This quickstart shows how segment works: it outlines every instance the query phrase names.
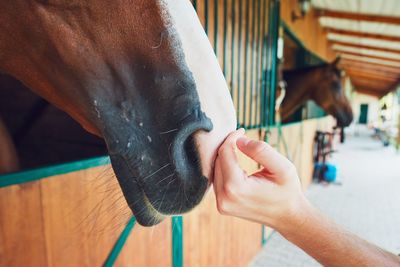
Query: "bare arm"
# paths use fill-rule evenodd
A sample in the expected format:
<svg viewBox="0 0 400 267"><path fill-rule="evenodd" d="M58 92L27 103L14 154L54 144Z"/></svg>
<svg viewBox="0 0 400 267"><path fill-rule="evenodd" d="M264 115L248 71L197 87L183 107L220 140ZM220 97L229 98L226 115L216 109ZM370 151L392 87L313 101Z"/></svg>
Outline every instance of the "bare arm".
<svg viewBox="0 0 400 267"><path fill-rule="evenodd" d="M264 142L251 140L243 136L244 130L239 130L229 136L220 149L216 162L214 185L214 190L216 194L218 210L223 214L231 215L262 223L275 229L287 239L302 249L324 266L400 266L400 261L398 257L371 244L340 227L325 217L309 203L303 194L295 168L292 163ZM262 170L249 176L239 167L235 152L236 146L245 154L263 166Z"/></svg>

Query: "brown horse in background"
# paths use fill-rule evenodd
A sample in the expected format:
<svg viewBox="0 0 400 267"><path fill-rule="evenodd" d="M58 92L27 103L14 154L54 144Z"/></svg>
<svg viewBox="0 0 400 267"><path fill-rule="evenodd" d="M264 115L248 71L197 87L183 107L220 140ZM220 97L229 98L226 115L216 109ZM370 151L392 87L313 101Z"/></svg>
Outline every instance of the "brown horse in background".
<svg viewBox="0 0 400 267"><path fill-rule="evenodd" d="M22 82L34 92L67 113L88 131L104 139L118 180L128 204L135 215L138 222L144 225L153 225L162 221L165 216L189 211L200 202L212 179L214 162L218 148L228 133L236 129L236 119L232 102L227 85L212 48L194 9L189 0L140 0L136 1L80 0L16 0L0 2L0 71L9 74Z"/></svg>
<svg viewBox="0 0 400 267"><path fill-rule="evenodd" d="M299 69L283 71L283 78L286 83L286 89L285 96L281 105L280 110L282 121L284 122L301 106L308 100L312 100L326 112L336 118L339 127L346 127L353 121L353 115L351 106L342 88L341 72L338 68L339 58L332 63Z"/></svg>

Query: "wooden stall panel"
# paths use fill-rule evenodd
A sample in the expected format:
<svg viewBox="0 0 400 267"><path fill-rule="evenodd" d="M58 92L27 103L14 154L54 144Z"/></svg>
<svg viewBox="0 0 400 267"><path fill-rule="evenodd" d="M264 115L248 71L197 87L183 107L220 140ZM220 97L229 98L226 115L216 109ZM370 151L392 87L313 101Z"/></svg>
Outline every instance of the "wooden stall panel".
<svg viewBox="0 0 400 267"><path fill-rule="evenodd" d="M255 223L251 223L240 219L221 215L217 212L215 198L213 192L209 192L206 198L199 207L184 217L184 262L185 266L197 267L210 266L247 266L251 260L261 248L261 225Z"/></svg>
<svg viewBox="0 0 400 267"><path fill-rule="evenodd" d="M247 1L237 0L217 0L213 1L208 0L204 1L195 1L198 15L213 47L230 89L233 100L236 109L239 124L247 127L254 128L262 123L260 114L260 110L262 98L263 76L266 69L265 63L262 59L266 54L266 38L268 34L268 14L269 0L251 0Z"/></svg>
<svg viewBox="0 0 400 267"><path fill-rule="evenodd" d="M240 219L228 216L223 216L218 213L216 206L216 202L214 193L211 188L207 195L201 204L195 210L184 216L184 262L185 266L197 267L210 266L247 266L252 259L261 248L262 229L260 224L253 223ZM240 165L249 173L255 172L258 168L258 164L248 158L240 153L239 158ZM247 136L253 139L259 140L260 131L256 130L247 131Z"/></svg>
<svg viewBox="0 0 400 267"><path fill-rule="evenodd" d="M113 173L112 168L108 165L40 180L45 237L46 241L47 259L48 266L101 266L104 262L125 225L130 215L129 211Z"/></svg>
<svg viewBox="0 0 400 267"><path fill-rule="evenodd" d="M43 222L40 197L41 197L40 187L39 183L26 183L28 184L12 186L0 189L0 266L46 266L46 256L45 239L43 227Z"/></svg>
<svg viewBox="0 0 400 267"><path fill-rule="evenodd" d="M154 227L148 228L136 224L121 253L118 258L115 266L119 266L123 267L125 266L164 267L172 266L172 260L171 219L167 218L164 222Z"/></svg>

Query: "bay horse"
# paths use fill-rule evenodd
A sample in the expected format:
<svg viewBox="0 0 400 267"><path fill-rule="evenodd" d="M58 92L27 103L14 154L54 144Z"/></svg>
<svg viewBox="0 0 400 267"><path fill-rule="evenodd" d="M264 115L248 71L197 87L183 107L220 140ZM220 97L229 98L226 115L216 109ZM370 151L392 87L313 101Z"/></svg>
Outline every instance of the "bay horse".
<svg viewBox="0 0 400 267"><path fill-rule="evenodd" d="M236 129L236 119L233 104L223 75L211 46L194 9L189 0L119 0L115 1L97 0L17 0L0 2L0 71L15 77L36 93L74 118L83 128L105 140L113 168L126 200L137 220L141 225L150 226L159 223L167 216L187 212L199 203L213 178L213 167L217 149L229 132Z"/></svg>
<svg viewBox="0 0 400 267"><path fill-rule="evenodd" d="M353 121L353 115L351 106L342 88L341 76L341 72L338 66L340 58L337 58L333 63L320 65L299 69L283 71L283 79L286 83L286 93L280 108L282 121L284 122L301 106L308 100L312 100L326 112L336 118L339 127L346 127Z"/></svg>

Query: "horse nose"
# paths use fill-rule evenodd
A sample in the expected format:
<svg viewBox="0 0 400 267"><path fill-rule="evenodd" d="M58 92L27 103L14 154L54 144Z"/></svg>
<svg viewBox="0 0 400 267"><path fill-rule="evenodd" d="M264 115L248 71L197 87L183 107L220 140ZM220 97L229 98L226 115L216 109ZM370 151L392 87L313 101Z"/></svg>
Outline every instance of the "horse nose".
<svg viewBox="0 0 400 267"><path fill-rule="evenodd" d="M212 130L213 126L210 120L200 111L196 111L186 119L187 123L184 123L176 135L173 141L171 149L171 153L172 161L174 165L177 176L182 179L186 182L190 182L194 180L196 175L197 176L201 175L200 157L194 136L197 132L202 130L208 132Z"/></svg>

